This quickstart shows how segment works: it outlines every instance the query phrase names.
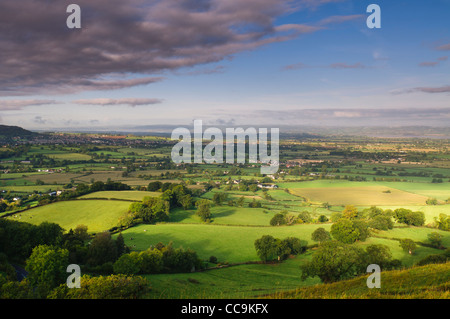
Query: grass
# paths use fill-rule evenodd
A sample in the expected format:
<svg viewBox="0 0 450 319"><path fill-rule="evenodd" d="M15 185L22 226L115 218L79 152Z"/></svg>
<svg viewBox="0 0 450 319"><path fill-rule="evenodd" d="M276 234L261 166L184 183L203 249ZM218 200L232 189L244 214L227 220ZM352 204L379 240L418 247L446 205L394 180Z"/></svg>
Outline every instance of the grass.
<svg viewBox="0 0 450 319"><path fill-rule="evenodd" d="M175 247L182 246L185 248L190 248L197 252L198 256L203 259L207 259L212 255L216 256L220 262L238 262L257 261L259 260L254 247L254 241L264 235L271 235L277 238L296 237L306 241L310 244L316 243L311 240L311 233L319 227L323 227L329 231L330 224L307 224L288 226L273 227L243 226L233 226L202 224L178 224L139 225L123 231L124 240L126 245L130 246L134 250L144 250L160 242L167 244L172 240Z"/></svg>
<svg viewBox="0 0 450 319"><path fill-rule="evenodd" d="M98 191L100 192L96 192L81 196L80 198L85 199L93 198L112 199L118 199L136 201L140 201L145 197L147 196L156 197L161 195L162 194L157 192L135 191Z"/></svg>
<svg viewBox="0 0 450 319"><path fill-rule="evenodd" d="M123 201L97 200L78 200L74 201L64 201L51 204L30 209L7 218L38 225L45 221L56 223L66 230L72 229L81 224L88 226L88 231L91 233L105 231L117 225L118 220L121 215L126 212L131 203Z"/></svg>
<svg viewBox="0 0 450 319"><path fill-rule="evenodd" d="M449 285L450 279L450 263L445 264L427 265L410 269L389 271L381 273L381 287L370 289L367 286L367 275L348 280L338 282L330 284L321 284L309 287L301 288L288 292L277 293L267 297L282 299L394 299L398 298L405 299L450 299Z"/></svg>
<svg viewBox="0 0 450 319"><path fill-rule="evenodd" d="M257 264L241 265L225 268L193 273L171 274L163 274L149 275L145 276L150 282L152 289L147 297L154 299L166 298L175 299L181 299L185 298L192 299L223 298L255 298L262 294L266 294L287 291L300 287L308 286L316 284L320 282L317 278L310 278L303 282L300 280L301 272L299 268L300 264L310 257L307 254L275 264Z"/></svg>

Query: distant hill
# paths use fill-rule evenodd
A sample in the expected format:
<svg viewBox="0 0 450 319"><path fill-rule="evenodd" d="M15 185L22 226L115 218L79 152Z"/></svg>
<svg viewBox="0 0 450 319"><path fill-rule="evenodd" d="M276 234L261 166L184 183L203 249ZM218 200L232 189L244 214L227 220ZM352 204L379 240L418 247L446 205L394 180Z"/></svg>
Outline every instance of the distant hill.
<svg viewBox="0 0 450 319"><path fill-rule="evenodd" d="M14 126L0 125L0 136L9 138L16 137L28 137L33 136L38 134L30 131L29 131L17 126Z"/></svg>
<svg viewBox="0 0 450 319"><path fill-rule="evenodd" d="M443 264L432 264L420 267L416 266L408 269L388 271L381 272L381 288L368 289L366 282L368 275L329 284L321 284L308 287L304 287L294 291L284 292L272 295L264 296L267 298L295 299L387 299L408 298L417 299L450 299L450 262Z"/></svg>

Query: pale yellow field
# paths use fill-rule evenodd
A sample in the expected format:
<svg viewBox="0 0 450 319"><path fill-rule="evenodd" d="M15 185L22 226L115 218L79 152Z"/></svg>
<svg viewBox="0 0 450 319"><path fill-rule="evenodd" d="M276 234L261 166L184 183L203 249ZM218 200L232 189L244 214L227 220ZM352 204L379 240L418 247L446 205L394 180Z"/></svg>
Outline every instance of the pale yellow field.
<svg viewBox="0 0 450 319"><path fill-rule="evenodd" d="M327 202L332 205L358 205L362 206L381 205L425 205L428 197L399 190L383 186L368 186L366 187L337 187L315 188L294 188L289 190L292 194L304 197L313 202ZM383 193L389 189L390 193Z"/></svg>

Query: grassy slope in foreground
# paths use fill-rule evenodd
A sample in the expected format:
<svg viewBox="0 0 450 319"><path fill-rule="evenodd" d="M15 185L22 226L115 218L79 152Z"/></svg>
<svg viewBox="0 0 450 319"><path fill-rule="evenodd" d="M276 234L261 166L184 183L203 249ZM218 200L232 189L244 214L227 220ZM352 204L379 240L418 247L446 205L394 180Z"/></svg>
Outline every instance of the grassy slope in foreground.
<svg viewBox="0 0 450 319"><path fill-rule="evenodd" d="M443 264L436 264L402 270L388 271L381 273L381 288L368 289L366 282L369 275L362 276L352 279L329 284L321 284L309 287L300 288L294 291L274 294L266 297L272 298L289 299L392 299L396 298L425 299L450 299L450 262Z"/></svg>

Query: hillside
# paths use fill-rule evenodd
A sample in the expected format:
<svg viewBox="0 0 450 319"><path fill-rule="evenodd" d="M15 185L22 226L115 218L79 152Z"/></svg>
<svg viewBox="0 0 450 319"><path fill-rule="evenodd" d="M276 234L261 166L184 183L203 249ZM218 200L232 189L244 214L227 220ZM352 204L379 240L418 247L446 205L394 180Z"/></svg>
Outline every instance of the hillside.
<svg viewBox="0 0 450 319"><path fill-rule="evenodd" d="M0 136L9 138L16 137L27 137L32 136L38 134L24 129L20 127L16 126L0 125Z"/></svg>
<svg viewBox="0 0 450 319"><path fill-rule="evenodd" d="M387 271L381 273L381 288L377 288L369 289L366 284L367 276L363 276L330 284L321 284L313 286L301 288L293 291L264 296L268 298L287 299L399 299L450 299L450 261L445 264L434 264L402 270Z"/></svg>

